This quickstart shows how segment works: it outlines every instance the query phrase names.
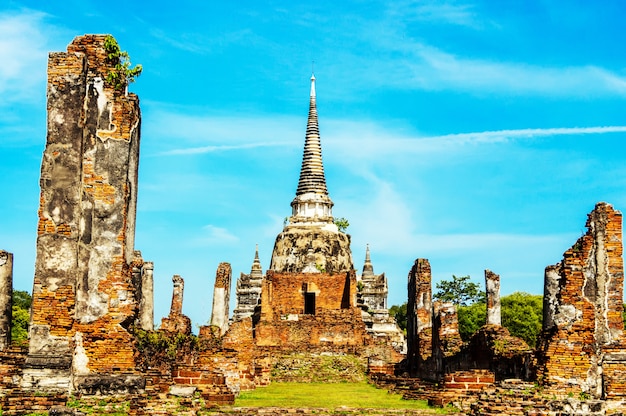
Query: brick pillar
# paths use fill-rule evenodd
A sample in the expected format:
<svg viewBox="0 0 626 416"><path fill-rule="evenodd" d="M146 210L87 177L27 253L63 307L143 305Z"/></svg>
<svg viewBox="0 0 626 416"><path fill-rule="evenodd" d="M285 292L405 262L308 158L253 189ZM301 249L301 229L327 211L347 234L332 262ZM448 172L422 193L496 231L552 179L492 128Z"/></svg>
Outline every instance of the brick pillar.
<svg viewBox="0 0 626 416"><path fill-rule="evenodd" d="M43 379L47 390L66 390L70 388L72 370L84 374L127 372L135 369L134 338L127 329L137 318L136 288L132 279L131 264L133 260L139 147L141 118L138 97L107 83L106 77L117 65L104 48L106 35L86 35L75 38L66 52L50 53L48 62L47 107L47 140L41 166L39 219L28 360L22 388L39 389Z"/></svg>
<svg viewBox="0 0 626 416"><path fill-rule="evenodd" d="M409 371L413 374L419 374L424 372L426 365L432 354L432 303L431 270L428 259L417 259L409 273L408 278L407 328L407 356Z"/></svg>
<svg viewBox="0 0 626 416"><path fill-rule="evenodd" d="M501 314L500 291L500 276L489 270L484 271L485 276L486 298L486 306L487 310L486 317L486 325L494 325L501 326Z"/></svg>
<svg viewBox="0 0 626 416"><path fill-rule="evenodd" d="M437 379L442 379L445 371L445 360L459 352L463 343L459 331L458 318L456 306L452 303L437 301L433 305L434 316L433 323L433 348L432 346L434 364L436 371L436 375Z"/></svg>
<svg viewBox="0 0 626 416"><path fill-rule="evenodd" d="M154 330L154 287L153 278L154 262L145 262L141 270L141 301L139 307L139 324L142 329L149 331Z"/></svg>
<svg viewBox="0 0 626 416"><path fill-rule="evenodd" d="M569 249L564 253L563 260L558 265L546 267L544 302L544 326L538 350L539 378L543 384L563 393L585 392L595 398L626 397L626 383L625 374L622 370L626 364L626 345L622 318L623 302L622 214L607 203L598 203L587 219L587 232Z"/></svg>
<svg viewBox="0 0 626 416"><path fill-rule="evenodd" d="M222 335L225 333L228 328L229 310L229 304L232 270L230 264L226 262L221 262L217 268L214 288L212 314L211 319L211 325L219 327Z"/></svg>
<svg viewBox="0 0 626 416"><path fill-rule="evenodd" d="M10 346L11 340L12 304L13 254L2 250L0 250L0 351L4 350Z"/></svg>
<svg viewBox="0 0 626 416"><path fill-rule="evenodd" d="M174 275L172 279L173 285L173 291L170 312L168 317L162 318L160 329L165 332L172 333L191 334L191 321L189 317L185 316L182 312L184 288L184 279L178 275Z"/></svg>

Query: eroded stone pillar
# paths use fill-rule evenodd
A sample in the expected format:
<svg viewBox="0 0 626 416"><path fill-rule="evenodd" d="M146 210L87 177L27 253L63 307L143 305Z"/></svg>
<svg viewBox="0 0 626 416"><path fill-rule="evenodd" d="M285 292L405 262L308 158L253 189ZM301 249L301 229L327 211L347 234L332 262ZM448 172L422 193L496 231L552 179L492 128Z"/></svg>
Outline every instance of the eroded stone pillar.
<svg viewBox="0 0 626 416"><path fill-rule="evenodd" d="M232 269L230 264L226 262L222 262L218 266L216 274L213 298L213 303L211 321L211 325L214 326L219 327L222 335L225 333L228 328L229 306L230 290L232 273Z"/></svg>
<svg viewBox="0 0 626 416"><path fill-rule="evenodd" d="M184 279L179 275L174 275L172 279L173 287L172 298L170 312L168 317L163 318L159 329L165 332L172 333L191 334L191 321L189 317L185 316L182 312L184 288Z"/></svg>
<svg viewBox="0 0 626 416"><path fill-rule="evenodd" d="M105 47L107 35L84 35L73 39L66 52L50 53L48 63L47 106L47 140L41 164L39 219L30 334L29 352L22 387L38 389L45 383L45 390L67 390L72 388L71 370L92 374L134 371L135 367L134 338L127 329L137 318L138 305L131 267L133 261L140 130L141 117L138 96L125 91L125 79L116 86L107 81L107 76L116 69L119 60L111 58ZM80 363L72 365L73 358L78 356Z"/></svg>
<svg viewBox="0 0 626 416"><path fill-rule="evenodd" d="M13 265L13 254L3 250L0 250L0 350L3 350L9 347L11 342L12 305Z"/></svg>
<svg viewBox="0 0 626 416"><path fill-rule="evenodd" d="M486 306L487 311L486 316L486 325L494 325L501 326L501 314L500 291L500 276L489 270L485 270Z"/></svg>
<svg viewBox="0 0 626 416"><path fill-rule="evenodd" d="M149 331L154 330L154 280L153 278L154 262L144 262L141 272L141 301L139 307L139 324L142 329Z"/></svg>
<svg viewBox="0 0 626 416"><path fill-rule="evenodd" d="M431 268L428 260L419 258L418 257L409 273L408 278L407 328L407 358L410 372L414 374L422 372L426 362L432 356L432 325L433 321L432 312L433 308L432 305Z"/></svg>

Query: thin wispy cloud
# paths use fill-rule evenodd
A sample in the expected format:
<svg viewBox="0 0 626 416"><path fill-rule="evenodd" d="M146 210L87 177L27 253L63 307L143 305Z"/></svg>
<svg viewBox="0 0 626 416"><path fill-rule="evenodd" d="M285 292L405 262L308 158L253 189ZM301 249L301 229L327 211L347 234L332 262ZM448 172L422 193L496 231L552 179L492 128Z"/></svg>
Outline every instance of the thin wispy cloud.
<svg viewBox="0 0 626 416"><path fill-rule="evenodd" d="M422 0L408 0L402 1L392 2L388 4L388 13L390 17L413 21L439 23L476 28L482 27L473 10L473 5L467 4L458 4L458 2Z"/></svg>
<svg viewBox="0 0 626 416"><path fill-rule="evenodd" d="M46 14L34 11L24 11L20 13L0 12L0 56L2 56L2 65L0 65L0 105L9 101L15 101L27 99L38 99L42 92L45 79L45 73L48 43L44 21Z"/></svg>
<svg viewBox="0 0 626 416"><path fill-rule="evenodd" d="M203 227L201 236L195 240L196 244L203 245L212 245L216 244L223 245L228 245L237 243L239 240L239 238L230 232L228 229L210 224Z"/></svg>
<svg viewBox="0 0 626 416"><path fill-rule="evenodd" d="M378 158L382 155L446 152L466 146L488 145L520 140L537 139L545 137L597 135L620 133L626 133L626 126L603 126L509 129L489 131L459 133L431 136L409 131L401 125L385 125L371 121L356 120L324 119L321 129L323 147L338 155L350 154L351 158ZM154 117L156 123L148 127L146 135L167 138L176 138L175 142L184 146L159 151L156 155L169 156L190 155L261 148L284 147L300 147L303 139L303 118L292 116L246 116L234 117L184 115L177 113L158 112Z"/></svg>
<svg viewBox="0 0 626 416"><path fill-rule="evenodd" d="M168 151L162 152L158 154L163 156L172 155L191 155L211 153L238 150L247 150L256 148L285 146L285 142L276 142L272 143L268 143L246 144L235 146L223 145L225 146L217 146L213 145L182 149L175 149Z"/></svg>

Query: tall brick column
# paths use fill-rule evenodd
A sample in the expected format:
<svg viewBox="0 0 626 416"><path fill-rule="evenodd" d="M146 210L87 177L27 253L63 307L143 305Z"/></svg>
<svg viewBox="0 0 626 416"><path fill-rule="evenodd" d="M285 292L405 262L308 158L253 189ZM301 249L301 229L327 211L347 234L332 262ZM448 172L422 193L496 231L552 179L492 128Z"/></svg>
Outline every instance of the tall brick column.
<svg viewBox="0 0 626 416"><path fill-rule="evenodd" d="M596 398L626 397L626 346L622 316L623 308L623 284L624 272L622 254L622 214L607 203L598 203L588 217L586 225L588 231L569 249L565 252L563 260L559 264L546 267L544 299L544 326L539 349L539 378L544 385L560 392L585 392Z"/></svg>
<svg viewBox="0 0 626 416"><path fill-rule="evenodd" d="M23 388L40 388L65 390L70 388L70 368L73 374L129 372L135 368L133 338L127 329L137 316L137 298L130 265L133 260L140 130L140 112L138 97L107 83L105 79L116 63L108 57L104 47L106 35L86 35L75 38L66 52L50 53L48 62L47 109L47 140L42 162L40 185L41 189L29 350Z"/></svg>
<svg viewBox="0 0 626 416"><path fill-rule="evenodd" d="M213 298L213 303L211 321L211 325L219 327L222 335L225 333L228 328L230 291L231 285L232 269L230 264L226 262L222 262L218 266L216 273Z"/></svg>
<svg viewBox="0 0 626 416"><path fill-rule="evenodd" d="M13 254L3 250L0 250L0 352L10 346L11 340L12 306Z"/></svg>
<svg viewBox="0 0 626 416"><path fill-rule="evenodd" d="M485 270L486 306L487 310L486 313L486 325L494 325L501 326L501 314L500 291L500 276L489 270Z"/></svg>
<svg viewBox="0 0 626 416"><path fill-rule="evenodd" d="M407 358L409 367L409 371L413 374L421 374L426 372L426 362L432 357L432 341L433 307L432 303L431 268L428 260L419 258L418 257L409 273L408 278L407 328Z"/></svg>

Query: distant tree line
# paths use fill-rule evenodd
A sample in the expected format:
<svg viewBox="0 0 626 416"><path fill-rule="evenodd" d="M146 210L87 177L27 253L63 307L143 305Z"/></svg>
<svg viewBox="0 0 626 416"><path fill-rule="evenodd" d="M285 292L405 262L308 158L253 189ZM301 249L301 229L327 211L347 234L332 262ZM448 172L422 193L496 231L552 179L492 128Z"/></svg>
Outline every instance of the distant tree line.
<svg viewBox="0 0 626 416"><path fill-rule="evenodd" d="M460 337L465 341L469 340L473 334L481 328L486 323L486 311L485 294L477 283L471 281L469 276L458 277L453 275L452 280L443 280L435 285L437 290L432 296L436 300L454 303L457 307ZM542 319L543 297L539 295L534 295L523 292L517 292L501 298L501 305L502 325L509 330L511 334L524 340L533 348L536 344L537 339L542 327ZM394 305L389 309L390 315L394 316L398 324L402 329L406 329L407 311L407 303L400 305ZM626 312L624 318L626 322Z"/></svg>

